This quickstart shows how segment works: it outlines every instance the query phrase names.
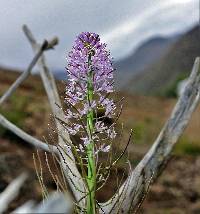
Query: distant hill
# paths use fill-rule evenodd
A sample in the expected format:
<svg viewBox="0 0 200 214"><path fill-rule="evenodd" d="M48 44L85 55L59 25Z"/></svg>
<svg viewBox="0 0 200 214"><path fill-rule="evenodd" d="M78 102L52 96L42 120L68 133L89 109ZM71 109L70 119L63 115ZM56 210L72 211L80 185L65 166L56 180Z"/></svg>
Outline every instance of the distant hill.
<svg viewBox="0 0 200 214"><path fill-rule="evenodd" d="M136 93L152 95L153 94L165 95L167 93L173 88L178 81L185 78L190 73L195 57L200 56L200 33L199 26L196 26L189 31L178 39L175 43L160 60L155 63L151 66L144 69L143 71L132 77L132 79L128 81L126 85L123 89L127 91Z"/></svg>
<svg viewBox="0 0 200 214"><path fill-rule="evenodd" d="M160 59L169 49L174 43L176 41L177 37L173 36L175 37L163 38L165 37L160 37L150 38L150 39L146 41L140 46L130 55L126 57L115 62L114 61L114 66L117 70L116 77L116 84L118 88L123 88L123 87L131 77L142 70L151 65L156 61Z"/></svg>

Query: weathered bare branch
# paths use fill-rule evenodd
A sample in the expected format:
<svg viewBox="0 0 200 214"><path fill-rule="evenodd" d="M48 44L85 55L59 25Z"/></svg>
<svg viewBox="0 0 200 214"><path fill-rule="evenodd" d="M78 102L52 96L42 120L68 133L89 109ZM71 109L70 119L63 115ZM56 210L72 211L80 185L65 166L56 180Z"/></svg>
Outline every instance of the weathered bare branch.
<svg viewBox="0 0 200 214"><path fill-rule="evenodd" d="M40 74L44 84L46 91L52 110L55 117L62 119L64 118L64 114L62 110L62 108L58 107L62 105L61 104L56 85L54 77L46 65L45 59L43 55L42 56L38 62L38 64L40 68ZM79 172L76 166L73 155L71 151L65 151L69 154L67 156L64 151L63 153L62 151L62 156L60 156L61 161L64 169L64 171L70 187L77 202L78 200L79 202L80 198L83 198L83 193L82 193L76 190L79 189L83 191L81 192L85 192L85 185L82 179L80 179L81 177ZM65 146L66 142L71 142L69 135L59 122L56 119L56 125L59 132L59 133L62 137L59 136L59 145L64 149L62 150L66 150L64 146ZM23 26L23 28L24 32L31 44L34 51L38 51L38 45L33 35L27 26ZM84 200L80 201L81 206L84 206ZM74 183L78 186L74 187L73 183ZM67 167L65 163L69 164L68 165ZM70 172L72 170L73 174ZM63 159L64 156L64 161Z"/></svg>
<svg viewBox="0 0 200 214"><path fill-rule="evenodd" d="M71 197L67 194L56 192L53 193L52 192L48 199L43 202L42 202L35 208L34 213L66 213L71 214L73 209L73 205Z"/></svg>
<svg viewBox="0 0 200 214"><path fill-rule="evenodd" d="M17 197L20 189L23 185L26 179L27 179L27 175L26 173L22 173L22 174L11 182L1 194L0 192L0 213L2 213L7 210L8 207L10 203L11 202Z"/></svg>
<svg viewBox="0 0 200 214"><path fill-rule="evenodd" d="M48 97L53 113L59 116L60 115L62 115L62 110L55 105L56 102L60 107L61 105L60 99L58 94L56 85L54 77L52 73L48 68L45 61L44 55L42 55L40 59L39 61L38 59L38 65L40 69L39 71ZM40 46L36 41L34 37L29 28L25 25L23 26L23 30L32 47L35 52L37 52Z"/></svg>
<svg viewBox="0 0 200 214"><path fill-rule="evenodd" d="M56 45L58 41L57 38L54 38L49 42L45 40L40 47L38 51L33 58L27 69L27 70L24 71L10 87L0 99L0 105L8 99L12 94L19 86L29 75L31 72L31 71L44 51L51 49Z"/></svg>
<svg viewBox="0 0 200 214"><path fill-rule="evenodd" d="M73 210L73 205L71 197L67 194L65 193L55 192L54 192L50 194L50 195L47 199L41 202L37 205L36 206L36 202L31 200L22 205L13 211L12 214L20 214L25 213L23 214L32 213L39 213L37 214L44 213L63 213L72 214Z"/></svg>
<svg viewBox="0 0 200 214"><path fill-rule="evenodd" d="M58 153L57 152L57 148L55 146L49 145L48 145L37 139L28 134L13 124L9 121L2 115L0 113L0 124L5 128L11 131L17 135L19 137L25 141L29 143L34 146L34 147L39 148L45 151L52 152Z"/></svg>
<svg viewBox="0 0 200 214"><path fill-rule="evenodd" d="M151 148L145 156L137 166L131 173L127 180L121 187L119 192L109 201L103 204L101 204L105 213L123 213L127 213L131 207L135 211L140 204L147 190L149 185L149 181L156 178L162 170L168 160L169 160L171 152L178 139L183 132L187 125L190 119L192 114L196 108L199 102L200 98L200 74L199 70L200 60L198 57L195 61L191 74L188 80L188 83L183 93L179 99L169 119L164 126ZM121 204L120 210L119 208L119 204ZM117 197L120 195L120 198Z"/></svg>
<svg viewBox="0 0 200 214"><path fill-rule="evenodd" d="M23 204L19 207L13 211L12 212L11 214L21 214L34 213L34 209L35 203L33 200L29 200L31 201L28 201Z"/></svg>

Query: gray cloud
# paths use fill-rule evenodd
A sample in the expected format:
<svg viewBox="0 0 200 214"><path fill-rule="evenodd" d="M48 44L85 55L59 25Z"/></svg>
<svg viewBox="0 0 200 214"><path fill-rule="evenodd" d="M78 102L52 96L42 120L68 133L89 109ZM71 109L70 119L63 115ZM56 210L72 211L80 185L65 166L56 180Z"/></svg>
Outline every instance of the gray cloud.
<svg viewBox="0 0 200 214"><path fill-rule="evenodd" d="M44 38L49 38L56 35L60 38L60 43L56 50L47 53L48 57L49 65L55 69L64 69L66 61L65 58L72 45L75 36L82 31L91 31L99 33L104 41L108 43L108 47L110 48L112 53L115 58L123 57L135 48L144 40L157 34L164 35L169 35L183 31L198 21L198 0L142 0L123 1L119 0L103 0L99 1L89 0L61 0L57 1L49 0L36 1L32 0L9 0L0 0L0 13L1 17L0 22L0 54L1 52L0 64L13 67L25 68L32 56L32 52L23 34L21 28L23 24L28 24L40 41Z"/></svg>

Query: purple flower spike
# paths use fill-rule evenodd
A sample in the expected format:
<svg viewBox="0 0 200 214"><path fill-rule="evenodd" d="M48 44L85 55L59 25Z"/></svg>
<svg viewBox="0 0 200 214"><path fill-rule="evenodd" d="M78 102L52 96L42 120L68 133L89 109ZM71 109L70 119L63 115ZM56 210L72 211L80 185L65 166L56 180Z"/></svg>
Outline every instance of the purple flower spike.
<svg viewBox="0 0 200 214"><path fill-rule="evenodd" d="M68 56L68 63L67 67L68 79L68 84L66 88L66 96L65 101L71 109L66 112L66 117L69 121L69 125L66 127L70 134L75 134L80 131L82 138L81 136L82 143L81 148L88 144L88 137L85 131L87 129L86 118L88 113L92 109L94 113L94 117L100 108L104 110L104 115L102 118L108 117L111 118L115 115L115 111L116 107L112 99L107 98L107 95L113 91L113 70L110 54L106 49L106 44L100 42L100 38L98 34L89 32L83 32L77 36L75 43L71 51ZM98 121L98 118L94 118L94 133L92 133L92 137L95 143L97 143L102 152L108 152L110 147L105 145L102 141L102 135L106 135L108 139L113 139L116 135L112 125L112 129L104 123L104 120ZM93 101L89 102L87 98L88 94L88 78L92 72Z"/></svg>

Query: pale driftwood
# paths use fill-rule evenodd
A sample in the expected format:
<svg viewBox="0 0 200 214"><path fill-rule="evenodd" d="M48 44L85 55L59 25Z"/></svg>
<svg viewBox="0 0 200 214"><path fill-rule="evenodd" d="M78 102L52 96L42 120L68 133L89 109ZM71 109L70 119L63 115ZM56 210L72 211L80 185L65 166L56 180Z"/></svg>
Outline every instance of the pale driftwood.
<svg viewBox="0 0 200 214"><path fill-rule="evenodd" d="M80 206L85 206L85 197L84 199L85 191L85 184L76 166L72 152L69 150L64 152L65 148L66 142L70 142L71 144L71 140L69 135L60 123L56 119L55 123L56 122L57 129L59 133L59 145L63 148L63 152L62 150L60 150L61 153L60 160L62 164L66 178L75 198L76 202L82 199L79 203ZM64 114L61 105L60 99L58 94L56 85L55 80L53 75L46 65L45 59L43 55L42 56L38 62L39 67L40 69L40 73L49 101L52 110L55 117L58 118L62 119L64 118ZM30 30L24 24L23 29L25 34L31 44L34 51L37 52L38 50L38 46L39 46ZM65 152L69 153L66 156Z"/></svg>
<svg viewBox="0 0 200 214"><path fill-rule="evenodd" d="M44 150L44 151L53 152L57 153L57 148L55 146L49 145L48 145L37 139L28 134L13 124L9 121L2 115L0 113L0 124L5 128L11 131L17 135L19 137L30 144L37 148Z"/></svg>
<svg viewBox="0 0 200 214"><path fill-rule="evenodd" d="M169 119L164 126L153 145L145 156L131 173L129 177L121 187L118 193L109 201L103 204L101 204L102 208L101 213L111 214L120 213L128 213L131 207L136 211L139 207L149 187L149 182L155 179L159 174L162 170L166 163L170 159L170 154L174 146L181 134L182 134L199 102L200 98L200 74L199 70L200 66L200 60L198 57L195 61L191 74L188 80L187 86L185 88L183 93L179 99ZM120 198L118 197L120 194Z"/></svg>
<svg viewBox="0 0 200 214"><path fill-rule="evenodd" d="M27 174L26 173L22 173L22 174L11 182L1 194L0 192L0 214L7 210L7 209L9 205L18 195L20 190L24 183L27 178Z"/></svg>
<svg viewBox="0 0 200 214"><path fill-rule="evenodd" d="M36 53L28 67L17 79L3 95L0 99L0 105L2 105L2 103L6 101L19 86L29 75L31 72L31 71L44 51L51 49L58 43L58 39L57 38L53 38L53 39L49 41L49 42L45 40L41 46L40 47L37 53Z"/></svg>
<svg viewBox="0 0 200 214"><path fill-rule="evenodd" d="M11 214L29 214L27 213L31 214L29 213L34 213L34 209L35 203L33 200L29 200L31 201L28 201L13 211Z"/></svg>
<svg viewBox="0 0 200 214"><path fill-rule="evenodd" d="M53 192L48 198L48 199L41 203L34 209L34 213L63 213L72 214L73 206L72 200L68 194L64 194L59 192Z"/></svg>
<svg viewBox="0 0 200 214"><path fill-rule="evenodd" d="M50 194L48 198L36 205L36 202L31 200L25 203L13 211L12 214L16 214L39 213L37 214L44 213L61 213L72 214L73 210L73 205L71 197L69 195L58 192L54 192Z"/></svg>

